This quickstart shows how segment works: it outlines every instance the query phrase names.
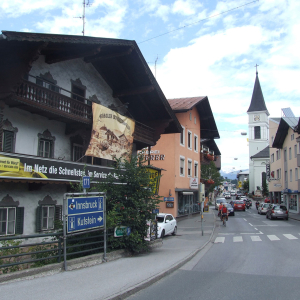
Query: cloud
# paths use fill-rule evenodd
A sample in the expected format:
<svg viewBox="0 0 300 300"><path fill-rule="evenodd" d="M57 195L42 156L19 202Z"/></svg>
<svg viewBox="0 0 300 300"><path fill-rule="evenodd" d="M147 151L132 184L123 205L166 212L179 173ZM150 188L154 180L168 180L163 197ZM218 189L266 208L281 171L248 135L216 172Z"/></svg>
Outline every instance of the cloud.
<svg viewBox="0 0 300 300"><path fill-rule="evenodd" d="M187 16L195 14L197 10L197 8L202 7L202 4L197 1L191 0L176 0L173 5L172 9L172 13L179 14Z"/></svg>

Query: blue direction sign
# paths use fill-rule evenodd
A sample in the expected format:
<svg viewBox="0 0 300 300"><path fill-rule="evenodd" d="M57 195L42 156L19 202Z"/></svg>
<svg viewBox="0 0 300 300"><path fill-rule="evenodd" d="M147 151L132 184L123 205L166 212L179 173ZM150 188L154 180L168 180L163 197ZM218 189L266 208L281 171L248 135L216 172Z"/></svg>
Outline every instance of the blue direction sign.
<svg viewBox="0 0 300 300"><path fill-rule="evenodd" d="M98 211L103 211L103 202L104 197L100 196L102 197L87 197L73 198L69 198L67 199L68 209L68 215L74 214L87 213Z"/></svg>
<svg viewBox="0 0 300 300"><path fill-rule="evenodd" d="M103 226L103 210L102 212L98 212L83 214L79 214L69 215L68 218L68 233L76 231L78 231L90 229Z"/></svg>
<svg viewBox="0 0 300 300"><path fill-rule="evenodd" d="M68 209L67 207L68 214L68 227L67 225L68 232L78 231L90 229L103 226L104 224L103 220L104 214L103 210L104 198L103 196L99 196L95 197L90 197L68 198L67 201Z"/></svg>
<svg viewBox="0 0 300 300"><path fill-rule="evenodd" d="M84 176L83 179L83 188L86 188L84 189L89 188L90 188L90 177L88 176Z"/></svg>

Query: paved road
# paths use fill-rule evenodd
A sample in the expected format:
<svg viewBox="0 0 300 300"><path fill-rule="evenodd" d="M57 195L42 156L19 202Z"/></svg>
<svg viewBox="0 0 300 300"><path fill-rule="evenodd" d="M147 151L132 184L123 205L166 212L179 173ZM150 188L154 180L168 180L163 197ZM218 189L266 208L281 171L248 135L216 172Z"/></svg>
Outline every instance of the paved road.
<svg viewBox="0 0 300 300"><path fill-rule="evenodd" d="M292 220L287 221L266 219L265 215L258 215L254 204L251 209L241 212L236 212L235 216L229 219L227 227L223 227L219 220L215 235L211 243L191 261L174 273L135 295L127 298L131 300L137 299L141 300L160 299L248 299L300 299L299 281L300 277L300 261L299 257L300 239L300 222Z"/></svg>

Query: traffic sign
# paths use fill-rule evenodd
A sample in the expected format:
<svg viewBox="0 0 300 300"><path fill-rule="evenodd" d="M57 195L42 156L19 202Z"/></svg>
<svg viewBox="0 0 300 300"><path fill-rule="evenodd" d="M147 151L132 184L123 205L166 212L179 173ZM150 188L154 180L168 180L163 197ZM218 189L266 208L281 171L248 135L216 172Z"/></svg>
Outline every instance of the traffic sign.
<svg viewBox="0 0 300 300"><path fill-rule="evenodd" d="M104 202L104 196L99 196L97 197L75 197L67 199L67 227L68 233L76 231L80 231L94 228L104 226L103 218L104 214L103 208Z"/></svg>
<svg viewBox="0 0 300 300"><path fill-rule="evenodd" d="M114 237L121 237L125 235L128 235L126 236L130 235L131 231L130 227L122 226L118 226L120 227L115 227L114 233Z"/></svg>
<svg viewBox="0 0 300 300"><path fill-rule="evenodd" d="M89 188L90 188L90 177L88 176L84 176L83 179L83 183L82 181L83 187L84 189Z"/></svg>
<svg viewBox="0 0 300 300"><path fill-rule="evenodd" d="M99 196L101 197L81 197L75 198L75 197L67 199L68 211L68 215L75 214L84 213L88 213L98 211L103 211L103 196Z"/></svg>
<svg viewBox="0 0 300 300"><path fill-rule="evenodd" d="M69 215L68 218L68 224L67 229L68 227L68 233L76 231L80 231L94 228L103 226L104 225L103 218L103 211L99 212L96 212L83 214L79 214Z"/></svg>

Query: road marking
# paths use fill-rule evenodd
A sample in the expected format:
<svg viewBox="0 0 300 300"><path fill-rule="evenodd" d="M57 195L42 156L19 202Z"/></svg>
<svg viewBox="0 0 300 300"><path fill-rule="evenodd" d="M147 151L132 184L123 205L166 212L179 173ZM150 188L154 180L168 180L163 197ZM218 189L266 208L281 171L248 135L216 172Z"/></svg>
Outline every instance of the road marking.
<svg viewBox="0 0 300 300"><path fill-rule="evenodd" d="M250 223L249 224L250 226L254 226Z"/></svg>
<svg viewBox="0 0 300 300"><path fill-rule="evenodd" d="M285 237L292 240L293 239L298 239L298 238L291 234L283 234Z"/></svg>
<svg viewBox="0 0 300 300"><path fill-rule="evenodd" d="M247 222L247 219L243 218L245 222L246 220Z"/></svg>
<svg viewBox="0 0 300 300"><path fill-rule="evenodd" d="M251 240L254 241L262 241L260 237L258 236L251 236Z"/></svg>
<svg viewBox="0 0 300 300"><path fill-rule="evenodd" d="M267 235L268 238L272 241L281 240L275 235Z"/></svg>
<svg viewBox="0 0 300 300"><path fill-rule="evenodd" d="M259 229L255 228L253 229L257 230Z"/></svg>
<svg viewBox="0 0 300 300"><path fill-rule="evenodd" d="M224 243L225 239L225 237L218 237L216 238L214 243Z"/></svg>
<svg viewBox="0 0 300 300"><path fill-rule="evenodd" d="M233 242L243 242L243 240L242 236L234 236L233 238Z"/></svg>

